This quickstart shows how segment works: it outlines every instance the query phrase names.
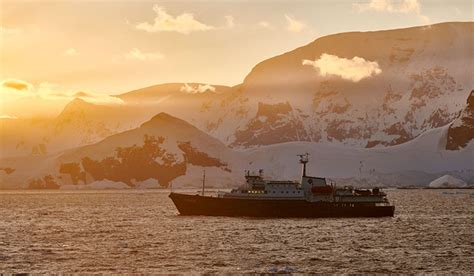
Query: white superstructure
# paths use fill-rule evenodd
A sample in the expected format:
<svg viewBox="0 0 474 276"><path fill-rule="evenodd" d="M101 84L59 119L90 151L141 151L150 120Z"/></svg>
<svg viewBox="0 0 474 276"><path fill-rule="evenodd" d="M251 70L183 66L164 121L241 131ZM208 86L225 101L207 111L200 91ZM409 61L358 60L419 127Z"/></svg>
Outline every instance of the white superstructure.
<svg viewBox="0 0 474 276"><path fill-rule="evenodd" d="M312 202L330 202L353 203L388 204L386 194L382 192L377 188L370 190L361 190L350 187L339 188L332 184L328 184L325 178L321 177L306 176L306 165L309 161L309 154L298 155L303 166L303 170L301 182L284 180L265 180L261 169L258 174L247 171L245 176L246 182L246 186L235 189L227 193L220 193L218 197L233 198L251 198L264 200L269 199L294 200L304 200Z"/></svg>

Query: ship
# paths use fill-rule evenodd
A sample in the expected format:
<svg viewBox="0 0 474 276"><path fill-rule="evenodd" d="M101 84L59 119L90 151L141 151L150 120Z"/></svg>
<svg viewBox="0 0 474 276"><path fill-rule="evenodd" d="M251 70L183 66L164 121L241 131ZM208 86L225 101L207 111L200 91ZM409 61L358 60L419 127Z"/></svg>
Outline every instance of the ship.
<svg viewBox="0 0 474 276"><path fill-rule="evenodd" d="M220 216L243 217L280 218L313 218L336 217L346 218L355 217L394 217L395 206L390 204L386 194L380 188L364 189L356 189L351 186L338 187L335 183L330 183L323 177L307 176L306 171L306 166L309 161L309 154L299 154L299 161L302 165L302 175L300 181L264 179L263 170L256 173L245 171L245 183L241 187L233 189L229 192L219 192L215 195L204 195L205 176L204 174L202 193L190 194L171 192L169 196L176 207L180 215L191 216Z"/></svg>

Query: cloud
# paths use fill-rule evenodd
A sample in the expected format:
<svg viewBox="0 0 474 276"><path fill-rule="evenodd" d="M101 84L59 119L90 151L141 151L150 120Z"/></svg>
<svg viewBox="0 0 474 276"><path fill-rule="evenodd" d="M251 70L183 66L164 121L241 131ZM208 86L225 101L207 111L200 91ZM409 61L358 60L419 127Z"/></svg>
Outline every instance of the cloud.
<svg viewBox="0 0 474 276"><path fill-rule="evenodd" d="M123 100L119 98L112 96L104 94L91 92L78 91L78 92L65 91L57 85L52 85L48 83L41 83L38 93L42 99L49 101L58 101L66 103L71 101L75 99L81 99L87 102L95 104L103 104L108 105L123 104Z"/></svg>
<svg viewBox="0 0 474 276"><path fill-rule="evenodd" d="M234 21L234 17L230 15L226 15L228 16L225 16L226 23L225 27L229 28L233 28L235 25Z"/></svg>
<svg viewBox="0 0 474 276"><path fill-rule="evenodd" d="M0 115L0 119L18 119L16 116L4 115Z"/></svg>
<svg viewBox="0 0 474 276"><path fill-rule="evenodd" d="M69 101L75 98L81 98L87 101L99 103L117 103L122 102L119 98L113 97L108 95L90 92L85 92L81 91L77 92L73 92L57 84L48 82L42 82L36 87L26 81L15 79L9 79L1 81L0 92L1 92L0 97L5 100L12 100L22 98L24 99L37 100L37 99L51 101Z"/></svg>
<svg viewBox="0 0 474 276"><path fill-rule="evenodd" d="M213 92L217 89L209 84L199 84L198 86L194 87L186 83L180 88L180 91L188 93L203 93L207 91Z"/></svg>
<svg viewBox="0 0 474 276"><path fill-rule="evenodd" d="M123 101L119 98L109 95L91 92L74 92L58 84L43 82L38 85L34 86L23 80L9 79L0 81L0 103L1 114L5 119L7 115L11 118L15 117L24 118L38 116L55 116L62 110L65 105L76 98L79 98L91 103L106 105L112 105L123 104Z"/></svg>
<svg viewBox="0 0 474 276"><path fill-rule="evenodd" d="M430 19L426 16L421 13L421 3L417 0L370 0L369 2L363 3L357 3L352 5L356 10L360 12L373 11L379 12L398 13L408 14L412 13L418 16L418 18L425 24L430 24Z"/></svg>
<svg viewBox="0 0 474 276"><path fill-rule="evenodd" d="M38 87L37 93L39 97L45 100L49 101L53 101L68 102L77 98L79 98L83 100L91 103L102 104L121 104L124 102L120 99L109 95L99 93L79 91L75 92L60 86L61 85L47 82L42 82Z"/></svg>
<svg viewBox="0 0 474 276"><path fill-rule="evenodd" d="M16 79L6 79L1 82L1 87L7 89L9 89L21 91L28 91L33 89L33 85L25 81Z"/></svg>
<svg viewBox="0 0 474 276"><path fill-rule="evenodd" d="M368 11L378 11L396 13L405 13L420 12L420 8L421 6L418 0L400 0L396 1L392 0L371 0L366 3L357 3L353 5L357 10L361 12Z"/></svg>
<svg viewBox="0 0 474 276"><path fill-rule="evenodd" d="M69 48L63 52L63 55L66 56L76 56L80 53L74 48Z"/></svg>
<svg viewBox="0 0 474 276"><path fill-rule="evenodd" d="M144 22L140 23L135 26L138 30L142 30L148 32L176 32L184 34L188 34L195 31L205 31L215 29L215 27L206 24L199 21L195 19L193 14L189 13L184 13L175 17L167 13L164 8L157 5L154 5L153 9L157 15L155 18L153 23Z"/></svg>
<svg viewBox="0 0 474 276"><path fill-rule="evenodd" d="M21 29L15 28L9 28L1 26L0 27L0 35L15 35L21 33Z"/></svg>
<svg viewBox="0 0 474 276"><path fill-rule="evenodd" d="M143 52L136 48L134 48L124 55L126 59L132 60L149 61L163 59L164 57L164 55L158 52Z"/></svg>
<svg viewBox="0 0 474 276"><path fill-rule="evenodd" d="M272 29L273 28L271 24L269 22L265 21L260 21L259 23L258 21L258 26L264 28Z"/></svg>
<svg viewBox="0 0 474 276"><path fill-rule="evenodd" d="M125 102L119 98L112 96L104 94L95 93L87 92L83 92L81 91L70 96L73 98L79 98L85 101L97 104L110 104L114 105L118 104L122 104Z"/></svg>
<svg viewBox="0 0 474 276"><path fill-rule="evenodd" d="M287 25L286 29L291 32L301 32L307 26L302 22L297 20L290 16L286 14L285 13L286 22L287 20Z"/></svg>
<svg viewBox="0 0 474 276"><path fill-rule="evenodd" d="M343 79L352 81L357 82L365 78L380 74L382 71L376 61L368 61L363 58L355 56L351 59L341 58L337 56L324 53L320 57L314 61L310 60L303 60L302 65L310 65L317 69L322 77L328 76L332 76L331 75L340 77Z"/></svg>

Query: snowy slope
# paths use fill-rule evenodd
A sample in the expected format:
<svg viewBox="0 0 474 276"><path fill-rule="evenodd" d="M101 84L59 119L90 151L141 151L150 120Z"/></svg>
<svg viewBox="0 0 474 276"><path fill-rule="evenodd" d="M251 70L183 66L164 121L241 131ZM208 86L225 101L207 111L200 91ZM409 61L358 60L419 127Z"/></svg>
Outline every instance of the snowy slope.
<svg viewBox="0 0 474 276"><path fill-rule="evenodd" d="M460 179L454 177L450 175L445 175L441 177L436 179L431 182L430 181L429 187L433 188L437 188L450 187L448 188L457 187L466 187L467 183Z"/></svg>
<svg viewBox="0 0 474 276"><path fill-rule="evenodd" d="M285 141L308 141L364 147L395 145L408 141L427 130L448 124L457 116L474 84L474 72L465 68L472 68L474 61L474 51L472 42L474 22L462 23L446 23L423 27L383 31L343 33L320 38L305 46L262 62L253 68L242 84L240 93L230 102L226 103L226 116L214 118L214 128L209 132L234 147L250 147ZM336 60L357 58L367 62L377 62L380 72L357 81L348 80L336 75L321 75L318 68L306 64L312 64L324 54L335 56ZM234 131L229 131L228 125L236 126ZM282 137L278 142L268 137Z"/></svg>
<svg viewBox="0 0 474 276"><path fill-rule="evenodd" d="M194 173L201 175L204 168L209 168L210 171L219 172L224 178L230 178L236 173L232 169L240 160L240 153L233 152L218 140L201 131L188 123L165 113L160 113L144 123L140 127L113 135L99 142L60 153L41 156L30 156L0 159L0 168L11 168L15 172L8 174L2 173L0 183L6 187L28 187L32 181L41 181L50 174L58 185L85 184L95 181L110 180L116 182L123 182L133 187L144 181L155 179L160 185L167 186L176 178L183 175L190 176Z"/></svg>
<svg viewBox="0 0 474 276"><path fill-rule="evenodd" d="M247 158L254 166L264 168L268 175L272 177L284 176L296 180L300 174L299 166L297 162L296 154L308 152L311 156L311 161L308 168L314 174L334 178L339 178L359 176L365 176L378 173L390 173L408 171L420 171L430 173L455 170L471 170L474 175L474 148L467 148L462 151L452 152L444 150L446 138L447 126L429 131L411 141L401 145L384 148L366 149L361 149L344 146L330 145L306 142L293 142L262 147L245 151Z"/></svg>
<svg viewBox="0 0 474 276"><path fill-rule="evenodd" d="M311 154L311 161L308 165L308 172L313 175L321 176L356 185L398 186L425 185L439 176L449 173L470 183L474 181L474 148L472 144L460 150L452 151L446 149L448 126L430 130L409 142L399 145L383 148L359 148L310 142L293 142L276 144L238 151L227 147L221 142L184 121L164 113L160 113L138 128L114 135L92 145L81 147L59 154L54 155L0 159L0 168L12 168L14 173L0 172L0 187L26 187L31 180L40 179L50 175L61 185L71 185L74 179L81 185L107 180L126 183L131 187L139 187L139 183L154 180L164 186L173 184L173 187L200 187L202 174L205 168L209 187L230 187L243 184L243 171L263 169L267 178L288 179L299 180L301 169L296 155L307 152Z"/></svg>

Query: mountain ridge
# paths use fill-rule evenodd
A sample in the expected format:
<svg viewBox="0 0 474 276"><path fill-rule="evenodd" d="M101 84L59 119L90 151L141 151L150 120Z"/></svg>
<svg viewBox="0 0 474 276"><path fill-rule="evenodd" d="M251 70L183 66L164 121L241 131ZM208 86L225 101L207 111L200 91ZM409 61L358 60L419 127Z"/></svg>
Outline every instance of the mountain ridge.
<svg viewBox="0 0 474 276"><path fill-rule="evenodd" d="M469 39L473 34L474 22L464 23L444 23L433 25L429 28L421 27L386 31L345 33L322 37L307 45L281 55L268 59L257 64L247 76L242 86L242 92L236 101L243 101L247 98L254 99L244 106L234 103L234 109L244 110L244 115L236 127L238 132L260 133L266 130L252 128L252 122L258 120L258 103L278 105L288 101L293 111L282 118L277 125L285 124L285 120L290 123L294 117L303 125L306 133L304 140L347 144L361 147L373 144L385 146L408 141L427 129L444 125L450 122L461 108L467 93L473 85L470 73L459 69L470 65L473 61L472 46ZM302 64L304 60L314 60L324 53L334 55L336 60L350 60L355 57L359 57L369 62L377 62L381 70L380 74L354 82L334 76L320 76L314 67ZM223 138L229 144L246 147L266 144L257 141L251 144L244 140L240 140L232 133ZM408 128L394 135L392 130L398 121ZM298 136L295 132L287 141L298 140ZM268 131L267 136L282 134L274 131ZM220 137L218 125L213 133ZM235 111L233 117L240 116Z"/></svg>
<svg viewBox="0 0 474 276"><path fill-rule="evenodd" d="M107 105L78 100L72 100L55 120L39 123L34 121L10 120L3 129L2 137L11 137L2 141L2 156L50 153L93 143L117 133L136 128L161 111L183 119L204 132L237 149L251 148L277 143L296 141L306 141L360 147L384 147L408 142L427 130L449 124L456 118L464 105L467 94L474 86L471 75L462 68L474 62L472 44L465 38L473 35L474 22L448 22L425 27L414 27L380 31L339 33L319 38L308 44L261 62L254 66L241 84L232 87L197 83L175 83L154 85L114 96L123 100L123 104ZM321 76L313 66L303 65L303 59L317 59L321 53L339 54L339 58L350 59L361 51L367 51L374 48L371 54L381 60L372 60L371 56L359 55L371 62L378 62L382 72L355 82L335 76ZM251 84L257 73L267 75L271 83L263 87L256 87ZM277 64L283 75L275 75L272 70L263 72L260 67L268 63ZM362 49L353 41L352 36L365 43ZM287 77L296 76L299 82L286 82ZM281 58L291 60L290 64L278 63ZM386 43L389 47L375 47L376 43ZM345 43L333 43L334 37Z"/></svg>
<svg viewBox="0 0 474 276"><path fill-rule="evenodd" d="M123 187L124 183L130 187L140 187L145 183L154 187L172 185L176 187L198 187L204 168L214 187L233 187L244 181L242 177L244 170L260 168L264 169L266 177L277 179L298 179L300 170L296 154L302 152L308 152L314 157L308 167L312 174L336 179L342 183L372 186L388 185L386 186L401 185L397 176L409 175L413 185L423 185L442 175L449 173L474 184L474 173L472 166L473 142L462 150L453 151L445 150L449 125L430 130L409 142L395 146L367 149L310 142L294 142L274 144L251 149L239 150L229 148L216 138L212 137L185 121L165 113L159 113L142 126L113 135L93 144L80 147L57 154L50 154L42 156L0 159L0 167L11 173L0 173L0 188L10 187L25 188L25 183L31 183L35 188L48 187L56 187L83 188L92 183L103 181L117 182L117 187Z"/></svg>

